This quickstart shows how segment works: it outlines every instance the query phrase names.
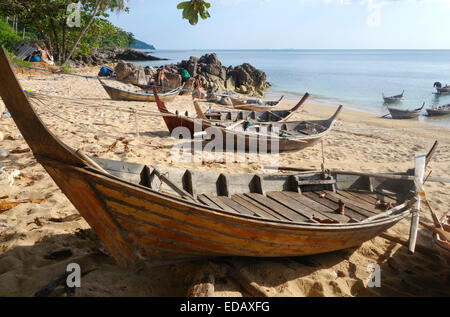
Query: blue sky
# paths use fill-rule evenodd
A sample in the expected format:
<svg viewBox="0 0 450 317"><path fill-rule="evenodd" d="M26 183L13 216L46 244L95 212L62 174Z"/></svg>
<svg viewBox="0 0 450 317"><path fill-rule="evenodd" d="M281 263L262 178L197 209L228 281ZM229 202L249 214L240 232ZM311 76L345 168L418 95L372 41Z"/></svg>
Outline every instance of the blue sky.
<svg viewBox="0 0 450 317"><path fill-rule="evenodd" d="M116 25L135 34L136 38L154 45L159 49L340 49L450 49L450 0L211 0L210 19L202 20L195 26L191 26L188 21L181 18L181 10L177 10L176 5L182 0L130 0L127 5L130 9L129 13L111 14L110 21Z"/></svg>

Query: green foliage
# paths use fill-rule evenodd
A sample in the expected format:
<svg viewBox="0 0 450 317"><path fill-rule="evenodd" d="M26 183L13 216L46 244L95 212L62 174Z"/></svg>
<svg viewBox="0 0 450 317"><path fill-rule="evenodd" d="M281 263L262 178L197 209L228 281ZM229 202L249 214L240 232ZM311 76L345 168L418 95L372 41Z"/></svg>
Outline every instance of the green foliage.
<svg viewBox="0 0 450 317"><path fill-rule="evenodd" d="M211 4L202 0L191 0L182 2L177 5L177 9L183 10L182 15L183 19L187 19L191 25L197 25L199 16L204 20L210 17L208 10L206 10L210 8Z"/></svg>
<svg viewBox="0 0 450 317"><path fill-rule="evenodd" d="M0 42L6 41L3 44L6 49L14 50L16 44L21 38L19 35L15 34L15 33L11 26L1 18L0 23Z"/></svg>
<svg viewBox="0 0 450 317"><path fill-rule="evenodd" d="M12 53L10 51L6 50L6 55L7 55L9 59L12 64L15 64L23 66L30 66L32 65L28 62L21 59Z"/></svg>

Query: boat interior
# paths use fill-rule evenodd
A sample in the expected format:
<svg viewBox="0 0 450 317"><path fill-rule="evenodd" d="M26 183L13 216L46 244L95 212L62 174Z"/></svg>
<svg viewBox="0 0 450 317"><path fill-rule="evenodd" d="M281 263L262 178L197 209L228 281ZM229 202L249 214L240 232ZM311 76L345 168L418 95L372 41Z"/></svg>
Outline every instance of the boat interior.
<svg viewBox="0 0 450 317"><path fill-rule="evenodd" d="M384 179L361 175L327 174L315 171L308 172L279 174L223 174L212 172L175 168L149 166L140 164L115 161L97 158L92 158L98 165L110 174L126 182L188 201L209 207L221 212L267 220L298 223L333 224L358 223L375 216L399 205L411 197L411 191L414 187L414 181ZM345 212L340 214L341 203L345 203ZM406 206L397 211L400 213L409 207Z"/></svg>

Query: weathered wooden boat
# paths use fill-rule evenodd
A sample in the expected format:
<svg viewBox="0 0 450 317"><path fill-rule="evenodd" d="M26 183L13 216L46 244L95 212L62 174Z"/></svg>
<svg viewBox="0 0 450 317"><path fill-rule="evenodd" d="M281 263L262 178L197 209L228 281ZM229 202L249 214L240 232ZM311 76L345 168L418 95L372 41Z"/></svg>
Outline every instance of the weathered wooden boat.
<svg viewBox="0 0 450 317"><path fill-rule="evenodd" d="M425 106L425 101L421 107L414 110L405 110L396 108L388 107L390 106L387 107L393 119L407 119L416 118L418 117Z"/></svg>
<svg viewBox="0 0 450 317"><path fill-rule="evenodd" d="M115 100L136 101L155 102L154 94L148 91L135 91L127 90L112 86L107 84L99 79L102 86L111 98L111 99ZM166 92L160 93L160 99L161 99L167 102L174 101L175 97L179 95L183 87L178 87L180 88L173 89Z"/></svg>
<svg viewBox="0 0 450 317"><path fill-rule="evenodd" d="M0 94L18 128L37 159L103 242L118 264L125 267L136 268L143 264L155 265L168 262L227 256L266 257L300 256L334 251L357 246L381 233L409 215L414 195L414 180L379 178L361 174L354 175L320 172L271 175L229 175L170 169L99 159L94 160L64 144L51 133L35 113L14 74L2 47L0 53ZM386 202L388 211L379 208L379 202Z"/></svg>
<svg viewBox="0 0 450 317"><path fill-rule="evenodd" d="M403 92L401 94L393 96L386 97L383 92L383 98L385 103L395 103L401 101L404 95L404 89Z"/></svg>
<svg viewBox="0 0 450 317"><path fill-rule="evenodd" d="M450 265L450 241L448 241L444 239L440 235L440 234L435 232L434 234L433 232L433 243L434 247ZM445 231L450 233L450 211L442 217L441 221L442 229Z"/></svg>
<svg viewBox="0 0 450 317"><path fill-rule="evenodd" d="M281 96L279 100L275 101L263 101L261 104L260 100L254 99L241 99L230 96L229 96L234 108L237 109L242 110L257 111L266 110L270 110L277 106L282 100L285 96Z"/></svg>
<svg viewBox="0 0 450 317"><path fill-rule="evenodd" d="M199 106L197 101L194 101L194 105L198 116L203 116L207 119L212 121L225 122L235 122L241 120L253 121L260 122L285 122L289 120L295 113L301 109L305 102L309 97L309 93L306 93L299 102L299 103L289 110L276 110L256 111L236 110L222 111L218 111L202 112Z"/></svg>
<svg viewBox="0 0 450 317"><path fill-rule="evenodd" d="M443 105L426 109L428 116L437 116L446 115L450 114L450 104L446 104L448 105Z"/></svg>
<svg viewBox="0 0 450 317"><path fill-rule="evenodd" d="M437 94L449 94L450 92L450 85L441 86L443 85L439 82L435 82L434 85L437 91Z"/></svg>
<svg viewBox="0 0 450 317"><path fill-rule="evenodd" d="M221 146L226 151L257 151L266 150L272 153L299 150L312 146L318 142L331 131L335 121L342 109L340 105L333 116L326 120L295 121L289 122L271 122L267 123L242 120L232 123L217 122L209 120L199 112L200 118L195 119L182 115L170 113L163 101L159 100L156 90L154 90L157 106L160 112L169 116L162 116L170 133L176 129L182 127L187 128L190 137L194 138L196 134L200 134L205 131L210 136L217 137L217 146ZM184 138L187 134L179 129L175 132L182 134Z"/></svg>

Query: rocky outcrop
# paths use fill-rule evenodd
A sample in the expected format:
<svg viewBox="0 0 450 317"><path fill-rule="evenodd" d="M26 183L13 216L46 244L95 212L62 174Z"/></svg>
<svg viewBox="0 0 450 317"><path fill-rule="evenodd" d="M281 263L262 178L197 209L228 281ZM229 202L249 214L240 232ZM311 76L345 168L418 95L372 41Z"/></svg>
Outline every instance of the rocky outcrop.
<svg viewBox="0 0 450 317"><path fill-rule="evenodd" d="M156 57L155 57L144 52L131 49L127 49L123 51L117 54L116 54L115 58L118 59L132 61L149 61L162 60L166 60L168 59L163 59Z"/></svg>
<svg viewBox="0 0 450 317"><path fill-rule="evenodd" d="M166 59L155 57L144 52L139 51L131 49L123 49L119 48L113 49L96 49L91 50L90 54L85 55L79 54L69 62L69 65L73 67L92 66L97 66L105 64L118 62L119 60L136 61L144 61L167 60Z"/></svg>
<svg viewBox="0 0 450 317"><path fill-rule="evenodd" d="M188 71L191 77L185 81L183 92L188 93L194 90L195 77L199 74L202 87L209 90L230 90L245 94L256 95L262 96L264 91L271 85L267 81L266 74L247 63L241 65L236 67L224 67L218 59L216 54L207 54L199 58L192 57L177 64L173 64L165 65L165 74L168 80L163 86L170 88L176 88L183 84L181 74L184 68ZM157 69L148 66L144 68L141 66L120 61L115 68L115 73L118 80L142 86L154 84L157 79Z"/></svg>
<svg viewBox="0 0 450 317"><path fill-rule="evenodd" d="M222 89L235 90L241 93L256 95L262 95L264 91L271 85L267 82L266 74L262 71L257 69L248 63L235 67L224 67L221 63L216 54L207 54L199 58L192 57L188 60L185 60L175 65L167 65L166 70L180 74L183 69L186 69L193 78L199 74L201 78L202 86L207 89ZM193 88L191 81L186 83L184 90L188 91Z"/></svg>

